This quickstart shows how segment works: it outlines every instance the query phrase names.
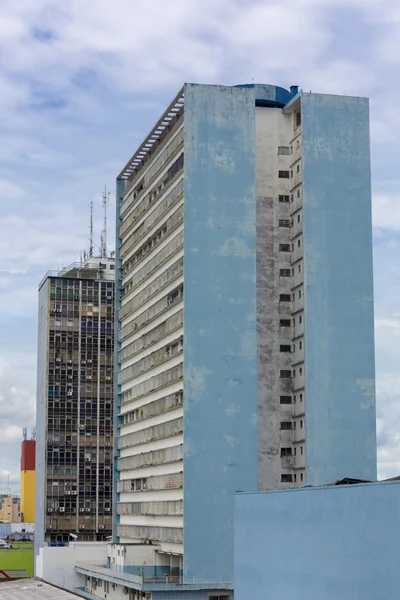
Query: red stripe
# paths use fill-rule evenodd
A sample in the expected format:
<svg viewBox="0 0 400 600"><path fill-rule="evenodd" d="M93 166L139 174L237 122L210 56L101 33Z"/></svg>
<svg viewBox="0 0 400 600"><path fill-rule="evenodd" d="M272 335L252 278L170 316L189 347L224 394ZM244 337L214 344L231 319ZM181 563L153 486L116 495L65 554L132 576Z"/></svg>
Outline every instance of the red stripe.
<svg viewBox="0 0 400 600"><path fill-rule="evenodd" d="M1 570L0 569L0 574L5 575L3 576L7 579L11 579L5 571Z"/></svg>

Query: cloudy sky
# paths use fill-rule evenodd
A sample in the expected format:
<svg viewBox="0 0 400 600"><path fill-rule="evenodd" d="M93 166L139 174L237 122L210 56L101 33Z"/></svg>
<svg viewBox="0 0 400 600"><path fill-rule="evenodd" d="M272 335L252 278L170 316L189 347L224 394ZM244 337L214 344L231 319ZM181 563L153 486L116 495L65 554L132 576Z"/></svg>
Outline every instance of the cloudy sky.
<svg viewBox="0 0 400 600"><path fill-rule="evenodd" d="M17 0L2 3L0 15L0 255L0 406L1 410L0 469L11 470L12 492L18 491L21 428L34 426L36 374L36 332L37 284L47 270L71 263L88 244L88 206L92 196L96 204L96 230L98 239L101 225L100 199L104 183L114 189L114 178L184 81L233 84L255 81L285 86L296 84L305 90L371 97L377 379L380 476L400 474L400 200L400 120L397 114L400 56L400 6L397 0L168 0L95 0ZM5 491L6 481L0 473L0 492Z"/></svg>

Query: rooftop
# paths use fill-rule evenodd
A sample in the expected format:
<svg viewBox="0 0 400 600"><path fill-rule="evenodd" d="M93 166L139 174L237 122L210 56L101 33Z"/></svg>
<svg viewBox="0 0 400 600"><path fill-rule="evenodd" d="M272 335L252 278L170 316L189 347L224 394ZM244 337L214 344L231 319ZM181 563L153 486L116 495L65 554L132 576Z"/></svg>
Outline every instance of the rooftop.
<svg viewBox="0 0 400 600"><path fill-rule="evenodd" d="M58 588L38 580L31 578L33 579L25 579L10 581L2 581L0 584L0 600L72 600L76 600L77 596L70 592Z"/></svg>
<svg viewBox="0 0 400 600"><path fill-rule="evenodd" d="M49 270L42 279L39 285L39 289L42 287L47 278L52 277L87 279L96 279L114 281L115 279L115 258L91 257L85 261L79 262L75 262L59 270Z"/></svg>

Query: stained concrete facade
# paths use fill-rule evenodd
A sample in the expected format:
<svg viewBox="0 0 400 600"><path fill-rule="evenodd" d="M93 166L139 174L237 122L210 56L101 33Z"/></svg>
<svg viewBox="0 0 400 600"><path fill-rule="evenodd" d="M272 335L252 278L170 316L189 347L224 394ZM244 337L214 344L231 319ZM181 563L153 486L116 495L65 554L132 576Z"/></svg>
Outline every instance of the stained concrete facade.
<svg viewBox="0 0 400 600"><path fill-rule="evenodd" d="M224 581L229 592L233 575L233 494L239 490L288 488L342 478L348 473L371 479L376 474L371 233L371 210L367 102L363 99L339 100L326 95L321 106L315 96L266 85L214 86L186 84L121 172L117 184L116 396L114 417L116 437L114 543L151 543L157 553L157 566L168 576L184 582ZM362 246L365 251L353 252L352 267L361 273L351 280L339 277L339 260L346 274L347 257L322 239L334 240L340 219L346 223L345 249ZM345 356L351 346L353 355L343 383L335 363L341 348ZM341 159L336 135L352 164L348 169ZM355 211L363 227L351 227ZM335 214L333 229L325 215ZM341 180L340 186L330 185L333 176ZM325 150L323 166L315 159ZM333 127L323 125L334 114ZM312 216L315 207L321 228Z"/></svg>

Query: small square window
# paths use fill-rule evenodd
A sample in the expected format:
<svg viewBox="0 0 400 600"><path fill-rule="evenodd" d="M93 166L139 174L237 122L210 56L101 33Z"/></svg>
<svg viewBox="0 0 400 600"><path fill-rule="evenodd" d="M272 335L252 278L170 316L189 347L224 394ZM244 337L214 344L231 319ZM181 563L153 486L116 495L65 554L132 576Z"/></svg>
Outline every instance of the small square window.
<svg viewBox="0 0 400 600"><path fill-rule="evenodd" d="M289 203L289 195L279 195L279 202L282 203Z"/></svg>
<svg viewBox="0 0 400 600"><path fill-rule="evenodd" d="M280 396L280 404L290 404L292 403L292 399L291 396Z"/></svg>
<svg viewBox="0 0 400 600"><path fill-rule="evenodd" d="M280 455L281 457L285 457L292 456L292 448L290 447L283 447L285 448L281 448Z"/></svg>
<svg viewBox="0 0 400 600"><path fill-rule="evenodd" d="M290 148L285 146L279 146L278 149L278 155L289 155L290 153Z"/></svg>
<svg viewBox="0 0 400 600"><path fill-rule="evenodd" d="M284 483L291 483L293 481L292 474L281 474L281 482Z"/></svg>
<svg viewBox="0 0 400 600"><path fill-rule="evenodd" d="M291 351L291 346L289 345L280 345L280 352L286 353L290 353Z"/></svg>
<svg viewBox="0 0 400 600"><path fill-rule="evenodd" d="M279 299L280 302L290 302L291 300L290 294L280 294Z"/></svg>
<svg viewBox="0 0 400 600"><path fill-rule="evenodd" d="M289 171L284 170L280 170L278 174L279 178L289 178Z"/></svg>

